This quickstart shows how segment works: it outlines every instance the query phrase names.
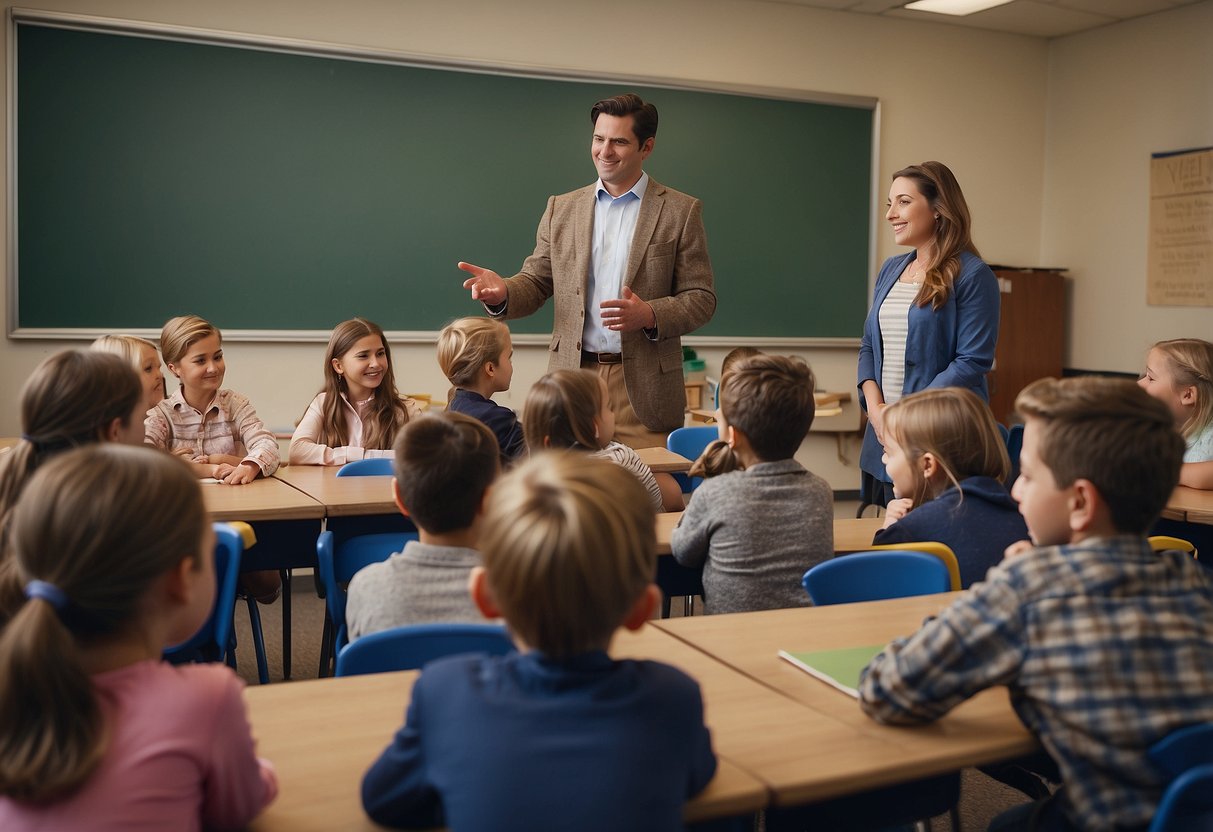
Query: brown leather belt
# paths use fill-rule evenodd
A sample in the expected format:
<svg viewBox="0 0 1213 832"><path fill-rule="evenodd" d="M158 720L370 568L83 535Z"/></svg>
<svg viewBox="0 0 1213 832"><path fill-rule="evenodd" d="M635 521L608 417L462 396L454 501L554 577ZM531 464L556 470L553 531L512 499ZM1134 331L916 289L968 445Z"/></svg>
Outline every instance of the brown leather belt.
<svg viewBox="0 0 1213 832"><path fill-rule="evenodd" d="M586 351L582 351L582 363L611 364L618 364L622 363L622 355L619 353L599 353Z"/></svg>

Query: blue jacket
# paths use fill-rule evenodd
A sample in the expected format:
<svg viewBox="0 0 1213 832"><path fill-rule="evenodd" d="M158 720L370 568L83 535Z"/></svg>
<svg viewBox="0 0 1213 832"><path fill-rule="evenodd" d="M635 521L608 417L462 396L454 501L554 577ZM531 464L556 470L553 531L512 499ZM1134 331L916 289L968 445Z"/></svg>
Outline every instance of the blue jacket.
<svg viewBox="0 0 1213 832"><path fill-rule="evenodd" d="M498 441L502 464L505 465L524 455L526 448L522 427L514 411L484 397L476 392L461 388L457 388L446 409L451 412L463 413L482 422L493 431Z"/></svg>
<svg viewBox="0 0 1213 832"><path fill-rule="evenodd" d="M362 780L362 801L369 816L380 824L412 828L448 827L456 832L534 832L573 829L589 832L624 830L681 831L683 803L707 786L717 768L698 684L679 670L653 661L612 660L601 650L558 662L533 652L497 657L469 655L432 662L415 682L404 725Z"/></svg>
<svg viewBox="0 0 1213 832"><path fill-rule="evenodd" d="M970 389L984 400L989 400L986 375L992 368L999 328L1000 298L997 280L990 268L977 256L967 252L961 254L961 269L944 306L939 308L912 306L909 310L904 390L907 394L929 388L952 386ZM915 252L886 259L877 277L872 305L865 323L858 364L858 381L861 405L868 407L862 395L862 382L870 379L880 383L882 378L883 346L879 325L879 309L897 279L916 257ZM866 431L860 458L860 468L887 483L888 478L881 460L883 450L870 425Z"/></svg>
<svg viewBox="0 0 1213 832"><path fill-rule="evenodd" d="M971 477L960 482L960 490L951 487L934 499L916 507L890 527L877 531L873 544L910 543L931 541L943 543L951 548L958 560L962 589L984 579L988 570L1002 560L1006 548L1014 542L1029 539L1028 530L1015 502L1001 483L989 477Z"/></svg>

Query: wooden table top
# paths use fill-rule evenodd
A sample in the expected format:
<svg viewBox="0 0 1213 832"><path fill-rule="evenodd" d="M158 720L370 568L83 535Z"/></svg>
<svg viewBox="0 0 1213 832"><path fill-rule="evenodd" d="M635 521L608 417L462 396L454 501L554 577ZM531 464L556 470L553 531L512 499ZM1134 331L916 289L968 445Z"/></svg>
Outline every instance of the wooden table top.
<svg viewBox="0 0 1213 832"><path fill-rule="evenodd" d="M339 466L323 466L295 465L280 467L274 477L322 504L330 517L339 516L394 514L400 512L393 501L392 478L388 476L336 477Z"/></svg>
<svg viewBox="0 0 1213 832"><path fill-rule="evenodd" d="M726 665L706 653L649 625L635 633L620 632L610 650L613 656L652 659L676 666L699 681L705 701L705 721L711 730L716 754L767 785L775 803L789 805L837 796L918 776L911 768L897 763L901 750L892 743L857 730L826 713L806 707Z"/></svg>
<svg viewBox="0 0 1213 832"><path fill-rule="evenodd" d="M210 519L218 521L239 520L248 521L318 519L325 517L325 506L305 494L274 477L257 479L250 483L236 486L227 485L214 481L203 481L202 488L205 503Z"/></svg>
<svg viewBox="0 0 1213 832"><path fill-rule="evenodd" d="M1032 753L1039 745L1014 714L1005 687L983 691L934 724L914 727L882 727L863 714L855 700L777 657L778 650L807 651L885 643L893 638L914 633L925 617L936 613L952 601L953 593L877 602L781 610L741 614L668 619L652 622L654 627L676 636L691 646L814 711L844 724L858 735L877 739L900 748L889 760L868 760L869 784L881 777L895 778L909 769L917 778Z"/></svg>
<svg viewBox="0 0 1213 832"><path fill-rule="evenodd" d="M839 553L861 551L870 548L874 534L881 526L883 518L835 518L834 523L834 552ZM669 555L671 551L670 543L672 532L682 516L680 511L657 514L656 534L657 538L657 554L662 555Z"/></svg>
<svg viewBox="0 0 1213 832"><path fill-rule="evenodd" d="M1201 490L1179 485L1173 493L1163 512L1163 516L1172 519L1205 524L1213 524L1213 491Z"/></svg>
<svg viewBox="0 0 1213 832"><path fill-rule="evenodd" d="M360 804L360 783L363 774L402 724L416 671L330 679L246 688L245 695L259 755L272 760L278 771L281 791L276 801L250 825L252 830L320 830L343 829L366 830L380 828L366 817ZM721 758L716 775L703 793L686 805L685 817L690 821L755 812L768 804L767 787L726 758ZM641 644L652 642L702 659L699 654L667 635L654 630ZM782 698L739 676L718 663L713 663L721 674L736 676L744 685L777 700ZM793 702L779 703L786 714ZM669 753L667 749L654 749L655 754Z"/></svg>
<svg viewBox="0 0 1213 832"><path fill-rule="evenodd" d="M665 448L657 447L637 449L637 453L643 462L655 473L684 473L690 469L692 461Z"/></svg>

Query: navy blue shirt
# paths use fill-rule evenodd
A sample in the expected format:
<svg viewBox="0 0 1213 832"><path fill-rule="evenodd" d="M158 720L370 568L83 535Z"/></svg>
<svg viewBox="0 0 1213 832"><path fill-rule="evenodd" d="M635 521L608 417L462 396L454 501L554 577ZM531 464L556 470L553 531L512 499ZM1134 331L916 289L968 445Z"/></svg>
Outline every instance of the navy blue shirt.
<svg viewBox="0 0 1213 832"><path fill-rule="evenodd" d="M599 651L560 661L530 652L499 657L469 654L429 663L415 683L404 726L362 779L362 801L370 818L387 826L431 828L445 825L458 832L523 832L576 829L581 832L682 829L682 804L705 787L717 768L697 682L677 669L653 661L613 660Z"/></svg>
<svg viewBox="0 0 1213 832"><path fill-rule="evenodd" d="M514 411L496 403L475 392L459 387L445 409L451 412L462 413L477 419L487 425L497 437L503 465L512 461L525 454L526 448L522 427Z"/></svg>
<svg viewBox="0 0 1213 832"><path fill-rule="evenodd" d="M877 545L933 541L943 543L951 548L958 560L962 589L984 579L989 568L1000 562L1007 547L1014 542L1029 539L1028 530L1015 502L1000 481L986 477L973 477L960 481L960 492L953 486L934 499L915 507L893 525L876 533L873 543Z"/></svg>

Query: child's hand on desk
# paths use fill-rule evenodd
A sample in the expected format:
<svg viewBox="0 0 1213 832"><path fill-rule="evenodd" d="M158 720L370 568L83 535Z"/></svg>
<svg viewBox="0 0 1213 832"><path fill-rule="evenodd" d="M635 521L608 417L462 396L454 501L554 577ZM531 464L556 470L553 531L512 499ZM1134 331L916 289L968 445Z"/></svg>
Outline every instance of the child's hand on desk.
<svg viewBox="0 0 1213 832"><path fill-rule="evenodd" d="M215 477L225 484L232 485L246 484L253 481L261 471L256 463L246 461L233 466L226 463L219 465Z"/></svg>
<svg viewBox="0 0 1213 832"><path fill-rule="evenodd" d="M1009 559L1026 553L1030 551L1034 548L1034 544L1029 540L1019 540L1007 547L1004 552L1004 557Z"/></svg>
<svg viewBox="0 0 1213 832"><path fill-rule="evenodd" d="M913 500L909 498L901 498L890 501L886 508L886 513L884 522L882 528L887 529L908 513L913 507Z"/></svg>

